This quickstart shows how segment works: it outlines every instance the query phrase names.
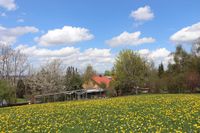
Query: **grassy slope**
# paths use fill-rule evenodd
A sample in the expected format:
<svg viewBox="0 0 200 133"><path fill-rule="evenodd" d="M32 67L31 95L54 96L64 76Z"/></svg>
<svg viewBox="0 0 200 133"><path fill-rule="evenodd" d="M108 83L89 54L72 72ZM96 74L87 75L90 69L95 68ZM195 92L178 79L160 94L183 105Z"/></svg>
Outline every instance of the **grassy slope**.
<svg viewBox="0 0 200 133"><path fill-rule="evenodd" d="M63 132L81 132L85 131L90 132L104 132L129 131L136 132L140 131L145 132L174 132L178 131L195 132L195 131L200 132L200 95L169 95L147 95L133 96L94 100L77 101L57 103L53 103L33 105L29 105L20 107L16 107L4 108L0 109L0 131L27 132L49 132L47 131L56 132L54 131Z"/></svg>

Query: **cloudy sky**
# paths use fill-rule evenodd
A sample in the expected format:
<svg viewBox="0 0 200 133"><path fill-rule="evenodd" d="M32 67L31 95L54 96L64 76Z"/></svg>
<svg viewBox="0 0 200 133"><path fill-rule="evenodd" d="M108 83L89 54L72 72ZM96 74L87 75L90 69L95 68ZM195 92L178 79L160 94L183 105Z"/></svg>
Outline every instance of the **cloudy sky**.
<svg viewBox="0 0 200 133"><path fill-rule="evenodd" d="M182 44L189 51L193 41L200 37L200 0L175 0L171 1L167 0L83 0L0 0L0 39L1 43L11 44L13 48L22 50L25 54L29 55L32 64L40 64L46 60L58 58L62 59L66 65L72 65L77 67L80 69L84 69L87 64L91 64L100 72L111 68L113 63L114 59L120 50L128 48L136 51L146 58L154 61L157 66L161 61L166 65L171 58L168 54L175 50L176 44Z"/></svg>

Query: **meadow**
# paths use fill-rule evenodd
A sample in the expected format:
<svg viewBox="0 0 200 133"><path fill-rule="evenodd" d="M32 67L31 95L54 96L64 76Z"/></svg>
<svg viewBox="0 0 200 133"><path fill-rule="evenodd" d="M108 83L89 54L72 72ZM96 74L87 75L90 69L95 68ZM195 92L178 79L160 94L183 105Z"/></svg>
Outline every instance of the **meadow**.
<svg viewBox="0 0 200 133"><path fill-rule="evenodd" d="M22 106L14 107L0 108L0 132L39 132L37 133L46 132L89 132L93 133L98 132L100 133L105 132L152 132L190 132L194 133L196 132L200 132L200 95L184 94L177 95L173 94L166 94L164 95L143 95L122 97L103 99L91 100L77 101L41 104L37 104Z"/></svg>

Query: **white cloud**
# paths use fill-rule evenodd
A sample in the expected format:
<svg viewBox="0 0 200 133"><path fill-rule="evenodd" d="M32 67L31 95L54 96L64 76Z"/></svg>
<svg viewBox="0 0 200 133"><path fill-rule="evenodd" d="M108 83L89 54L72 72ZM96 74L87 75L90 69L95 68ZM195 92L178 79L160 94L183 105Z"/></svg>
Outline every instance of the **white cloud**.
<svg viewBox="0 0 200 133"><path fill-rule="evenodd" d="M69 45L84 41L90 40L94 38L94 34L93 36L88 29L79 27L65 26L61 29L56 29L50 30L45 34L38 38L36 38L36 41L40 44L44 46L56 45L60 44L64 44Z"/></svg>
<svg viewBox="0 0 200 133"><path fill-rule="evenodd" d="M15 3L15 0L0 0L0 7L2 7L10 11L11 10L15 10L17 7Z"/></svg>
<svg viewBox="0 0 200 133"><path fill-rule="evenodd" d="M15 48L20 50L25 54L29 56L31 61L33 62L34 60L34 64L39 65L40 65L48 60L55 59L61 59L66 66L74 66L78 68L82 71L83 71L85 67L89 64L93 65L95 69L99 72L104 72L105 70L109 70L112 68L114 61L114 55L112 54L110 49L106 49L90 48L83 51L82 50L81 52L79 48L71 47L64 47L60 49L55 49L41 48L37 46L19 45L19 46ZM159 48L151 51L148 49L142 49L138 51L137 51L141 56L145 58L149 61L153 61L154 62L156 67L162 62L166 68L169 62L173 63L173 58L170 54L171 52L165 48Z"/></svg>
<svg viewBox="0 0 200 133"><path fill-rule="evenodd" d="M177 32L173 34L170 38L170 40L176 43L190 43L194 41L200 37L200 22L195 24L194 24L191 26L190 26L183 28Z"/></svg>
<svg viewBox="0 0 200 133"><path fill-rule="evenodd" d="M44 58L55 57L62 57L70 55L75 53L79 53L79 49L72 47L68 47L62 48L58 50L51 50L43 48L38 48L35 46L29 47L26 45L19 45L16 49L20 50L25 54L30 56L34 56L40 58L40 57Z"/></svg>
<svg viewBox="0 0 200 133"><path fill-rule="evenodd" d="M88 48L90 49L86 49L84 52L84 55L87 55L88 57L92 56L99 57L107 57L111 56L110 49L104 49L92 48Z"/></svg>
<svg viewBox="0 0 200 133"><path fill-rule="evenodd" d="M159 48L157 49L156 49L152 51L151 51L148 49L142 49L137 52L141 55L141 56L145 58L149 61L153 61L155 64L155 66L157 66L162 62L165 66L166 67L170 61L171 64L173 62L173 58L171 54L170 54L171 52L165 48Z"/></svg>
<svg viewBox="0 0 200 133"><path fill-rule="evenodd" d="M0 12L0 16L5 17L7 16L5 12L1 13Z"/></svg>
<svg viewBox="0 0 200 133"><path fill-rule="evenodd" d="M24 22L24 19L18 19L17 22L22 23Z"/></svg>
<svg viewBox="0 0 200 133"><path fill-rule="evenodd" d="M81 52L79 48L70 47L66 47L56 50L52 50L45 48L40 48L36 46L20 45L15 49L19 49L25 54L26 54L30 56L31 60L35 60L37 63L34 64L40 64L46 60L55 59L59 59L63 60L64 64L67 66L73 66L77 67L82 70L89 64L92 64L96 70L97 69L100 72L104 72L104 70L109 69L111 69L112 65L114 59L111 53L110 49L104 49L90 48L85 50Z"/></svg>
<svg viewBox="0 0 200 133"><path fill-rule="evenodd" d="M151 10L150 6L143 6L145 7L141 7L136 10L131 12L130 16L133 18L134 18L135 21L145 21L152 20L154 18L154 14Z"/></svg>
<svg viewBox="0 0 200 133"><path fill-rule="evenodd" d="M18 27L12 28L8 28L1 26L0 27L0 41L3 42L7 43L8 44L12 44L16 42L17 38L18 37L19 37L25 34L30 33L34 33L40 31L36 28L31 26Z"/></svg>
<svg viewBox="0 0 200 133"><path fill-rule="evenodd" d="M131 33L129 33L125 31L125 32L122 33L118 36L114 37L111 39L106 41L107 44L113 47L119 46L122 45L130 45L134 46L146 43L151 43L155 42L155 39L151 37L148 37L140 38L141 33L140 31Z"/></svg>

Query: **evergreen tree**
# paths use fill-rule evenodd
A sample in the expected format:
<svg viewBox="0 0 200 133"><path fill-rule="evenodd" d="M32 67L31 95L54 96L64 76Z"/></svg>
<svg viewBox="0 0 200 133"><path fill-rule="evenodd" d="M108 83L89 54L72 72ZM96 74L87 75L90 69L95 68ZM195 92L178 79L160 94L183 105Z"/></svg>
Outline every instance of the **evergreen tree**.
<svg viewBox="0 0 200 133"><path fill-rule="evenodd" d="M22 79L20 79L17 84L16 94L18 98L23 98L25 94L25 85Z"/></svg>
<svg viewBox="0 0 200 133"><path fill-rule="evenodd" d="M164 73L164 67L162 61L158 68L158 75L160 79Z"/></svg>
<svg viewBox="0 0 200 133"><path fill-rule="evenodd" d="M68 67L66 73L64 81L65 89L66 90L77 90L82 88L82 79L79 73L78 72L77 68L75 68L71 66L72 67Z"/></svg>

